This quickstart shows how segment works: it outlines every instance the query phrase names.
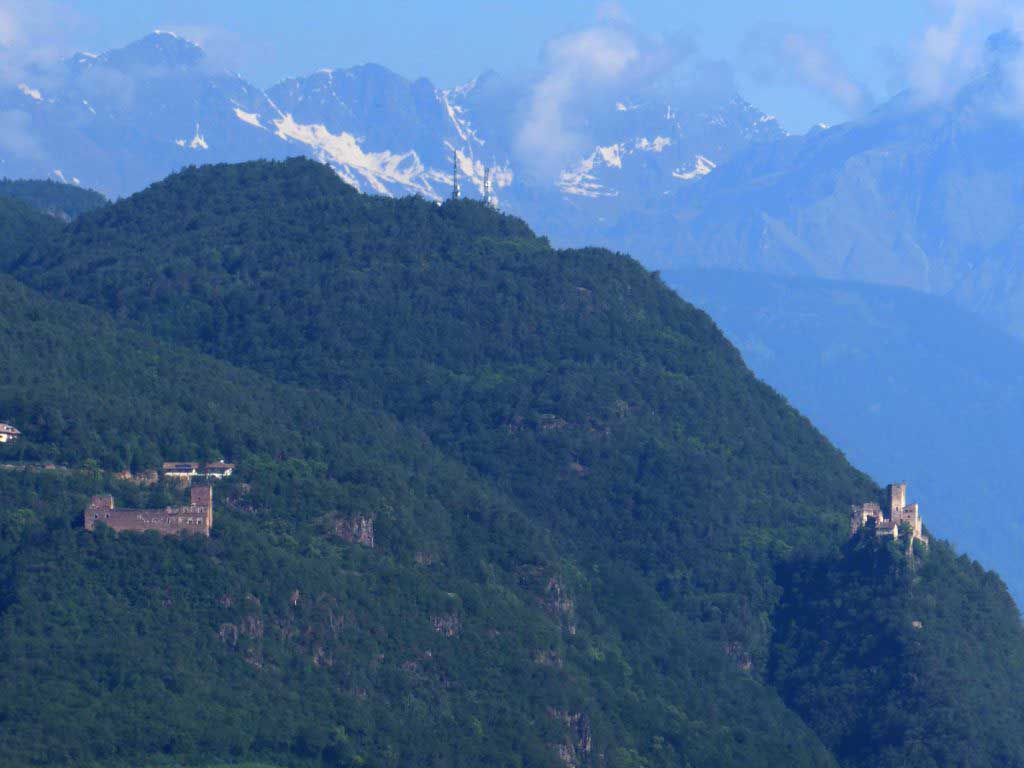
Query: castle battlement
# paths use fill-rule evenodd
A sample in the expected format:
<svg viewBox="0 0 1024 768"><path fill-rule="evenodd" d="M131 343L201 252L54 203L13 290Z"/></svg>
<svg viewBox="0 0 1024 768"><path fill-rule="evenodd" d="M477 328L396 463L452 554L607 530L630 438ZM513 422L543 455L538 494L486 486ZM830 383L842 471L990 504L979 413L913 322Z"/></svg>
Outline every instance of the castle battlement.
<svg viewBox="0 0 1024 768"><path fill-rule="evenodd" d="M870 526L874 528L877 536L898 540L900 536L900 529L905 525L909 526L911 540L918 540L927 546L930 540L923 533L923 527L918 504L906 504L907 488L906 482L887 486L887 502L885 511L876 501L851 506L851 537L862 528Z"/></svg>
<svg viewBox="0 0 1024 768"><path fill-rule="evenodd" d="M94 531L97 524L104 524L116 531L132 531L139 532L153 530L165 535L173 535L181 533L191 533L209 536L213 518L213 494L211 486L192 486L190 493L190 504L178 507L166 507L162 509L133 509L116 507L112 496L108 494L94 496L84 513L84 525L87 530Z"/></svg>

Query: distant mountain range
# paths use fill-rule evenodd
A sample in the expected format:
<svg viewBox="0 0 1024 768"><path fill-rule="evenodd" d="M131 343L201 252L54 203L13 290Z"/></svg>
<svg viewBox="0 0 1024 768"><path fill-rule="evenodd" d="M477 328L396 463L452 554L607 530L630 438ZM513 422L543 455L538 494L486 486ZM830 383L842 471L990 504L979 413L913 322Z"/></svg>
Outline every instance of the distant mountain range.
<svg viewBox="0 0 1024 768"><path fill-rule="evenodd" d="M83 53L0 90L6 137L0 148L0 171L11 177L49 177L91 187L113 197L128 195L186 165L305 154L328 164L361 192L442 199L450 195L454 154L465 196L481 197L487 168L498 203L562 245L593 243L631 252L650 267L669 268L700 266L853 280L907 287L949 298L1018 335L1024 333L1024 283L1015 259L1023 204L1024 126L999 106L1010 88L1003 73L1016 62L1019 46L1004 36L992 40L989 72L947 104L923 104L904 93L862 120L793 137L727 87L659 83L589 102L572 120L591 145L556 167L543 164L520 140L532 84L490 72L461 87L441 89L424 79L410 81L378 65L325 69L262 90L237 74L216 68L196 44L167 32L156 32L124 48L97 55Z"/></svg>
<svg viewBox="0 0 1024 768"><path fill-rule="evenodd" d="M480 198L488 168L500 207L524 216L558 241L590 235L595 216L606 221L661 205L679 189L695 183L741 149L784 136L775 120L750 106L734 93L689 87L620 95L579 117L595 145L562 168L537 168L530 153L518 145L519 127L530 98L529 84L488 73L461 87L442 90L423 78L412 82L376 64L321 71L284 81L264 91L236 74L214 68L198 45L171 33L156 32L124 48L97 55L78 53L58 67L0 90L0 107L17 127L21 142L8 141L0 156L0 167L7 176L49 177L91 187L113 197L128 195L186 165L305 154L329 164L351 185L364 192L395 195L418 194L437 201L451 195L453 158L457 156L463 194Z"/></svg>
<svg viewBox="0 0 1024 768"><path fill-rule="evenodd" d="M1006 88L997 65L985 77L969 86L949 105L919 105L906 93L860 121L748 149L720 168L688 197L676 196L674 216L682 223L677 232L653 222L634 227L622 244L656 262L859 281L908 288L948 298L1018 336L1024 335L1024 281L1019 258L1024 218L1024 123L999 107L999 94Z"/></svg>

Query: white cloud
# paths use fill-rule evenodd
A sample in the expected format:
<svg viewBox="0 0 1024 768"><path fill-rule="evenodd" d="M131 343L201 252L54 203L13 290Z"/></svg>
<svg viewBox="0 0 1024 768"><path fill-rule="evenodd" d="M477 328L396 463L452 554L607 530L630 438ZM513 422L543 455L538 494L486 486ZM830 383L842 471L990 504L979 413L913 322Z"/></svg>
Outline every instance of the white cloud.
<svg viewBox="0 0 1024 768"><path fill-rule="evenodd" d="M613 92L634 88L644 88L692 52L690 42L678 38L652 39L639 34L633 27L619 21L605 21L549 41L544 50L540 75L532 82L525 115L517 136L517 149L536 172L554 173L567 161L577 159L589 142L585 123L581 118L586 104L596 98L606 98ZM618 5L607 5L602 9L603 19L618 18Z"/></svg>
<svg viewBox="0 0 1024 768"><path fill-rule="evenodd" d="M822 96L849 115L856 116L868 110L875 101L869 89L852 75L831 43L829 35L819 31L811 31L785 25L762 24L748 34L744 44L744 65L758 81L769 83L796 84Z"/></svg>
<svg viewBox="0 0 1024 768"><path fill-rule="evenodd" d="M954 94L984 66L985 39L993 25L998 26L1004 3L999 0L954 0L942 3L945 19L928 26L913 47L913 53L909 71L909 79L916 92L927 100L946 98Z"/></svg>
<svg viewBox="0 0 1024 768"><path fill-rule="evenodd" d="M67 54L67 37L81 22L80 15L66 4L49 0L0 0L0 81L8 85L15 84L31 76L36 78L49 76L55 63Z"/></svg>
<svg viewBox="0 0 1024 768"><path fill-rule="evenodd" d="M603 86L618 79L626 69L640 55L635 43L628 35L612 28L591 28L550 42L546 54L546 72L534 86L526 119L519 133L518 141L520 148L542 165L555 165L577 149L580 137L573 128L567 114L573 100L579 96L582 90Z"/></svg>
<svg viewBox="0 0 1024 768"><path fill-rule="evenodd" d="M1003 88L999 94L999 103L992 106L1017 112L1024 110L1024 69L1019 50L1019 42L1024 36L1024 4L1018 0L936 0L936 9L941 18L926 28L913 45L908 71L908 79L916 94L925 101L946 101L954 97L967 84L998 63L1004 75Z"/></svg>

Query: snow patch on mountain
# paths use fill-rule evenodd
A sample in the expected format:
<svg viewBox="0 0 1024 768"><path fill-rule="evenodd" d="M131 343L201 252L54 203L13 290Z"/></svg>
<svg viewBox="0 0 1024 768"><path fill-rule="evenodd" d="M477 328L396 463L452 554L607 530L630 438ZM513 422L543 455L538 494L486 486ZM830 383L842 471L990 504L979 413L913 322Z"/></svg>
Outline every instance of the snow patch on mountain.
<svg viewBox="0 0 1024 768"><path fill-rule="evenodd" d="M672 173L672 177L687 181L698 179L709 174L717 167L715 163L703 155L697 155L692 169L679 168Z"/></svg>
<svg viewBox="0 0 1024 768"><path fill-rule="evenodd" d="M414 149L398 155L390 151L370 152L363 150L358 139L348 132L333 134L322 124L303 124L296 122L290 112L273 121L277 134L280 138L297 142L310 148L318 159L331 165L344 180L362 191L364 186L357 181L361 177L372 191L385 195L393 195L389 185L401 187L406 191L414 191L432 199L439 199L439 194L429 182L434 181L451 183L451 176L437 171L428 172Z"/></svg>
<svg viewBox="0 0 1024 768"><path fill-rule="evenodd" d="M43 97L40 91L29 86L23 83L19 83L17 87L20 92L36 101L42 101Z"/></svg>
<svg viewBox="0 0 1024 768"><path fill-rule="evenodd" d="M605 147L599 146L588 157L583 159L575 168L561 172L557 184L558 188L565 193L583 197L595 198L602 197L617 197L619 192L607 188L602 185L595 174L596 168L602 165L621 169L622 165L620 144Z"/></svg>
<svg viewBox="0 0 1024 768"><path fill-rule="evenodd" d="M466 110L454 100L463 98L475 88L478 80L474 79L468 83L455 88L437 91L437 97L443 106L459 137L464 142L473 142L483 147L484 142L473 128L466 117Z"/></svg>
<svg viewBox="0 0 1024 768"><path fill-rule="evenodd" d="M248 124L258 128L264 128L260 122L258 114L247 112L237 107L235 107L234 112L238 119Z"/></svg>
<svg viewBox="0 0 1024 768"><path fill-rule="evenodd" d="M51 173L59 182L76 186L80 186L80 180L76 177L72 177L69 181L61 169L56 169Z"/></svg>
<svg viewBox="0 0 1024 768"><path fill-rule="evenodd" d="M205 139L201 133L199 124L197 122L196 127L195 134L189 145L190 148L194 150L197 149L208 150L209 147Z"/></svg>
<svg viewBox="0 0 1024 768"><path fill-rule="evenodd" d="M605 165L616 168L622 168L622 146L618 144L607 146L599 146L595 151L599 154Z"/></svg>
<svg viewBox="0 0 1024 768"><path fill-rule="evenodd" d="M603 197L615 197L619 194L613 190L609 190L599 183L594 175L590 171L594 165L589 161L584 161L575 171L562 171L556 186L565 193L582 197L596 198Z"/></svg>
<svg viewBox="0 0 1024 768"><path fill-rule="evenodd" d="M642 151L647 151L657 153L661 153L663 150L672 145L672 141L670 137L656 136L652 141L644 137L637 139L634 145L637 150Z"/></svg>

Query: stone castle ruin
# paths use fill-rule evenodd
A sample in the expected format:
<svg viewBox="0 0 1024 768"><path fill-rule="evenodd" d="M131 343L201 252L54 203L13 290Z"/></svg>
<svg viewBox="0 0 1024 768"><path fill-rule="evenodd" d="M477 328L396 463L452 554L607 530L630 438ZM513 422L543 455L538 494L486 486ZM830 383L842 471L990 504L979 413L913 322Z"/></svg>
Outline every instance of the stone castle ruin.
<svg viewBox="0 0 1024 768"><path fill-rule="evenodd" d="M901 534L901 527L907 526L910 539L908 546L916 539L927 546L930 540L923 533L922 522L918 504L906 504L907 486L906 482L887 486L887 509L883 510L875 501L851 506L851 537L864 527L873 527L877 536L898 540Z"/></svg>
<svg viewBox="0 0 1024 768"><path fill-rule="evenodd" d="M108 494L94 496L84 513L84 527L91 532L98 524L104 524L116 531L156 531L164 535L174 535L182 533L209 535L213 519L213 491L210 485L195 485L190 488L190 501L188 505L158 509L132 509L115 507L113 496Z"/></svg>

